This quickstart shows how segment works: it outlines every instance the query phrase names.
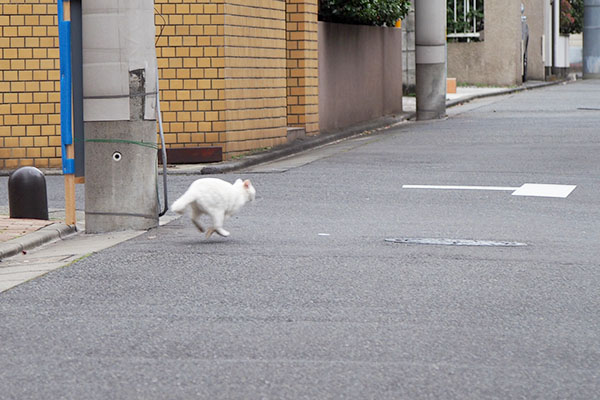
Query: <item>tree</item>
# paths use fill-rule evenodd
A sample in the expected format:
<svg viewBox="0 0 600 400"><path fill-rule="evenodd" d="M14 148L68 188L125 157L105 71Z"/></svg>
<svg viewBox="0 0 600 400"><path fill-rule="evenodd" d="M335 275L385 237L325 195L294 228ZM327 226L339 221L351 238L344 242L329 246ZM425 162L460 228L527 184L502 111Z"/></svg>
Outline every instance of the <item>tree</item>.
<svg viewBox="0 0 600 400"><path fill-rule="evenodd" d="M397 20L404 18L410 9L410 0L319 0L319 19L323 21L340 23L366 25L390 26L394 26Z"/></svg>
<svg viewBox="0 0 600 400"><path fill-rule="evenodd" d="M561 0L560 5L560 33L565 35L573 33L581 33L583 29L584 0Z"/></svg>

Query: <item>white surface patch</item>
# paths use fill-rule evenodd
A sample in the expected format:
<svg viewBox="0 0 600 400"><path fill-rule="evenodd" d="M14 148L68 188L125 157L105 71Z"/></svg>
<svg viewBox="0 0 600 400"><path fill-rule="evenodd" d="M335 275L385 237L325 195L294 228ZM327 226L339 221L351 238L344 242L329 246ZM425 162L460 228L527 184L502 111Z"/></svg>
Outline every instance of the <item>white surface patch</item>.
<svg viewBox="0 0 600 400"><path fill-rule="evenodd" d="M479 240L465 239L432 238L389 238L384 240L387 242L403 244L441 245L454 246L479 246L502 247L518 247L527 246L527 244L518 242L502 241Z"/></svg>
<svg viewBox="0 0 600 400"><path fill-rule="evenodd" d="M572 191L576 188L576 185L566 185L544 184L528 184L523 185L518 189L511 194L517 196L551 197L564 198L568 197Z"/></svg>
<svg viewBox="0 0 600 400"><path fill-rule="evenodd" d="M477 190L500 191L513 191L512 195L519 196L545 197L564 198L568 197L577 185L538 184L534 184L528 183L518 187L507 187L485 186L451 186L429 185L403 185L402 188L407 189L426 189L449 190Z"/></svg>

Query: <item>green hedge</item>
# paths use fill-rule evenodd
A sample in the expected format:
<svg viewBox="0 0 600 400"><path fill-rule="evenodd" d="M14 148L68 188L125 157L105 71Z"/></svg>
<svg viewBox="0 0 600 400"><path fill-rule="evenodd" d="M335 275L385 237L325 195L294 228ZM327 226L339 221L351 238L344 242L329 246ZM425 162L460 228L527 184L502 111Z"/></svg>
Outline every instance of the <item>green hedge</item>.
<svg viewBox="0 0 600 400"><path fill-rule="evenodd" d="M404 18L410 9L410 0L374 0L370 1L364 0L319 0L319 19L323 21L340 23L366 25L390 26L394 26L397 20Z"/></svg>

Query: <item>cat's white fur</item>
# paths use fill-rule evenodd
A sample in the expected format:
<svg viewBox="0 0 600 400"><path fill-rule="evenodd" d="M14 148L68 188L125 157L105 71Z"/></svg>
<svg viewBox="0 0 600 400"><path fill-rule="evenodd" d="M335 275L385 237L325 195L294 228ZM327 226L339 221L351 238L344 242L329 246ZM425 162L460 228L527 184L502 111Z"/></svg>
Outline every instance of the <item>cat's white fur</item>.
<svg viewBox="0 0 600 400"><path fill-rule="evenodd" d="M191 218L196 227L202 232L205 232L200 222L200 218L204 213L212 218L213 224L206 232L206 236L208 238L215 232L222 236L226 237L231 234L223 228L223 224L226 219L236 213L246 203L255 199L256 191L249 180L242 181L241 179L236 180L234 184L215 178L202 178L193 182L185 193L170 206L171 210L179 214L184 214L188 206L191 211Z"/></svg>

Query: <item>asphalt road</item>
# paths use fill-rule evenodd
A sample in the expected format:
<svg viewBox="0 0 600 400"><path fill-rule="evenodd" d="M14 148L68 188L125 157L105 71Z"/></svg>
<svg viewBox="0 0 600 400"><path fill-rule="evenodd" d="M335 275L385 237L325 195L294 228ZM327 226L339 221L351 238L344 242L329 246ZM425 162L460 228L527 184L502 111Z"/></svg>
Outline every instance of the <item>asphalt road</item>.
<svg viewBox="0 0 600 400"><path fill-rule="evenodd" d="M221 176L231 181L240 176L253 180L258 199L225 224L232 236L205 240L186 217L0 294L0 397L11 399L45 398L242 399L491 399L495 398L592 399L600 394L600 132L600 81L585 81L472 102L449 110L450 117L444 121L407 123L378 135L368 135L249 171ZM460 190L404 189L402 185L440 185L518 187L526 183L577 185L566 198L515 196L509 190ZM391 243L387 239L471 239L487 245L469 246ZM196 176L170 176L170 196L174 200ZM60 208L61 177L49 177L50 206ZM504 246L508 242L527 246Z"/></svg>

